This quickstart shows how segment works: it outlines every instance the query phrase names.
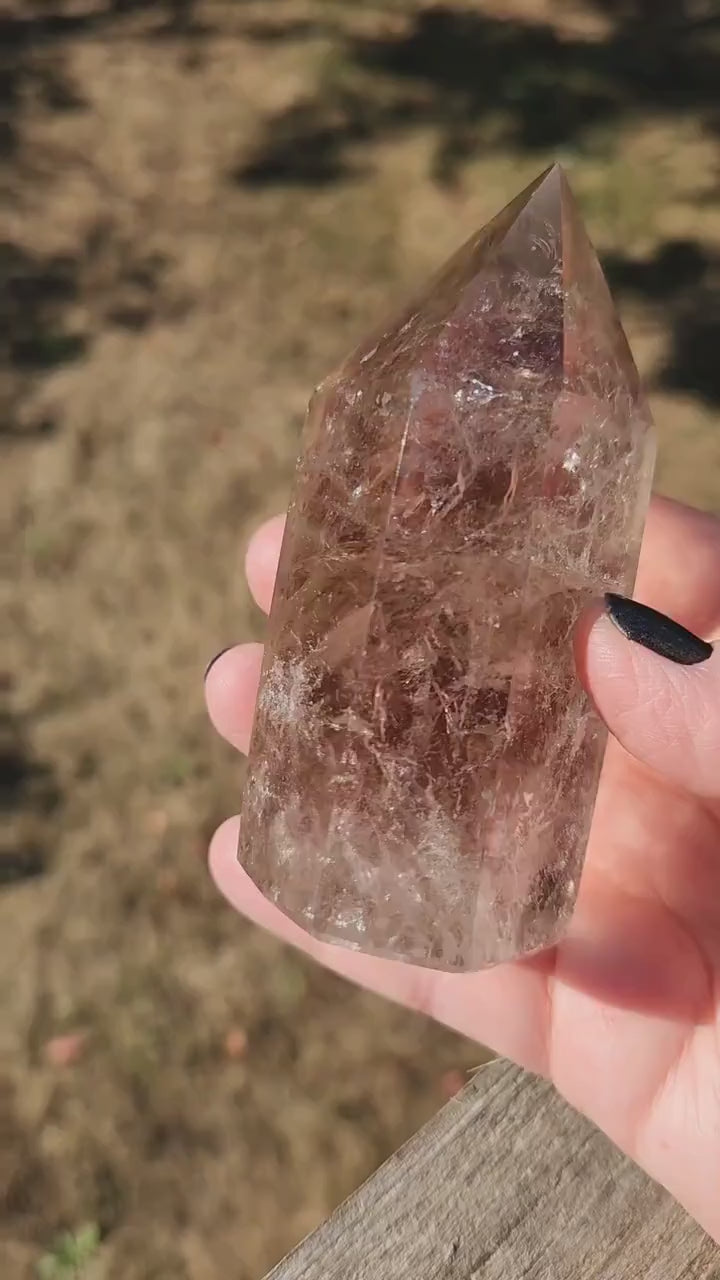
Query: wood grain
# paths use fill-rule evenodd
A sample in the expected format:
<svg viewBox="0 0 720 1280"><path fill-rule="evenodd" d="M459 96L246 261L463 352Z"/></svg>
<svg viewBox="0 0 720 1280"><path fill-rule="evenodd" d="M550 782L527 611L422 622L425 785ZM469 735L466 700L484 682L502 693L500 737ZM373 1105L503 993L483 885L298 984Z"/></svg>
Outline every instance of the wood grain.
<svg viewBox="0 0 720 1280"><path fill-rule="evenodd" d="M481 1070L469 1086L398 1152L321 1226L271 1272L268 1280L601 1280L720 1280L720 1250L668 1195L624 1158L598 1131L563 1102L549 1084L499 1059Z"/></svg>

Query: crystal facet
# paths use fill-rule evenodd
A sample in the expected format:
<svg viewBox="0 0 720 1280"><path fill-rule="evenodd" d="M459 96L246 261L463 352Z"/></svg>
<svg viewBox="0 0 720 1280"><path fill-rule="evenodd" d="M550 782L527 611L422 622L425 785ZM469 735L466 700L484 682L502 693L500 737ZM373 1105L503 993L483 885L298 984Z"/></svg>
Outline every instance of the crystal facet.
<svg viewBox="0 0 720 1280"><path fill-rule="evenodd" d="M601 590L632 590L652 475L655 439L634 363L600 267L561 168L546 172L458 252L405 312L362 346L318 389L311 403L280 562L251 749L240 845L241 862L265 895L313 935L371 953L447 970L473 970L548 946L561 936L575 901L605 744L604 732L575 677L570 636L581 608Z"/></svg>

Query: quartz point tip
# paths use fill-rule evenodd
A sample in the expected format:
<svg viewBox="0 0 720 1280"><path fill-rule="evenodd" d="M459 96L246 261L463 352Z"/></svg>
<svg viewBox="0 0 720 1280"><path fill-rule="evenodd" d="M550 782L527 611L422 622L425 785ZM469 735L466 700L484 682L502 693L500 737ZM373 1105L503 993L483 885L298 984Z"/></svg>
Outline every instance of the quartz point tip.
<svg viewBox="0 0 720 1280"><path fill-rule="evenodd" d="M606 590L632 592L653 471L654 433L633 358L564 172L555 164L462 247L400 315L369 338L319 387L310 403L275 588L245 791L239 857L264 895L315 937L377 955L444 970L471 971L549 946L561 937L571 916L582 868L605 743L605 733L576 679L571 650L571 632L584 603Z"/></svg>

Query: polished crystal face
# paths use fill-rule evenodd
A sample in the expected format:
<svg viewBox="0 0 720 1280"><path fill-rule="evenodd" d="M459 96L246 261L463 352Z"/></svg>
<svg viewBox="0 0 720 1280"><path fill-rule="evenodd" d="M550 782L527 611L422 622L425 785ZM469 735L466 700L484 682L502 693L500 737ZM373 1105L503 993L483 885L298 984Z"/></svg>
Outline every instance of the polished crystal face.
<svg viewBox="0 0 720 1280"><path fill-rule="evenodd" d="M400 316L369 339L319 388L311 402L282 551L252 743L242 822L240 860L264 894L313 935L378 955L447 970L473 970L548 946L560 937L573 910L605 746L604 732L576 679L572 653L573 627L585 603L608 587L627 593L633 586L653 467L653 432L636 369L603 275L561 168L555 166L534 183L459 251Z"/></svg>

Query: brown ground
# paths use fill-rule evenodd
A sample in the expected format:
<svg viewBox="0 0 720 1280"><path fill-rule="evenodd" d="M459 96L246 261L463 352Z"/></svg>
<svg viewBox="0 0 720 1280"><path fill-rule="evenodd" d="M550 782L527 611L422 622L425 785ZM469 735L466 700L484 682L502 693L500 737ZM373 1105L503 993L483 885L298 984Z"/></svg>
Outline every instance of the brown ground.
<svg viewBox="0 0 720 1280"><path fill-rule="evenodd" d="M111 1280L256 1278L439 1106L458 1076L479 1061L479 1049L334 981L235 918L209 885L203 855L212 826L238 804L239 762L206 726L201 671L212 651L261 627L240 577L242 548L252 524L283 504L304 404L313 384L390 302L557 154L565 159L608 267L652 392L661 434L660 487L720 509L720 238L717 89L720 73L708 3L504 0L431 8L417 0L164 0L11 0L0 19L6 200L0 233L3 274L0 384L4 400L2 486L12 542L6 613L11 619L5 678L9 694L4 785L10 837L0 865L0 966L3 1072L0 1096L3 1280L32 1276L41 1257L45 1276L74 1276L60 1233L96 1223L101 1239L84 1274Z"/></svg>

